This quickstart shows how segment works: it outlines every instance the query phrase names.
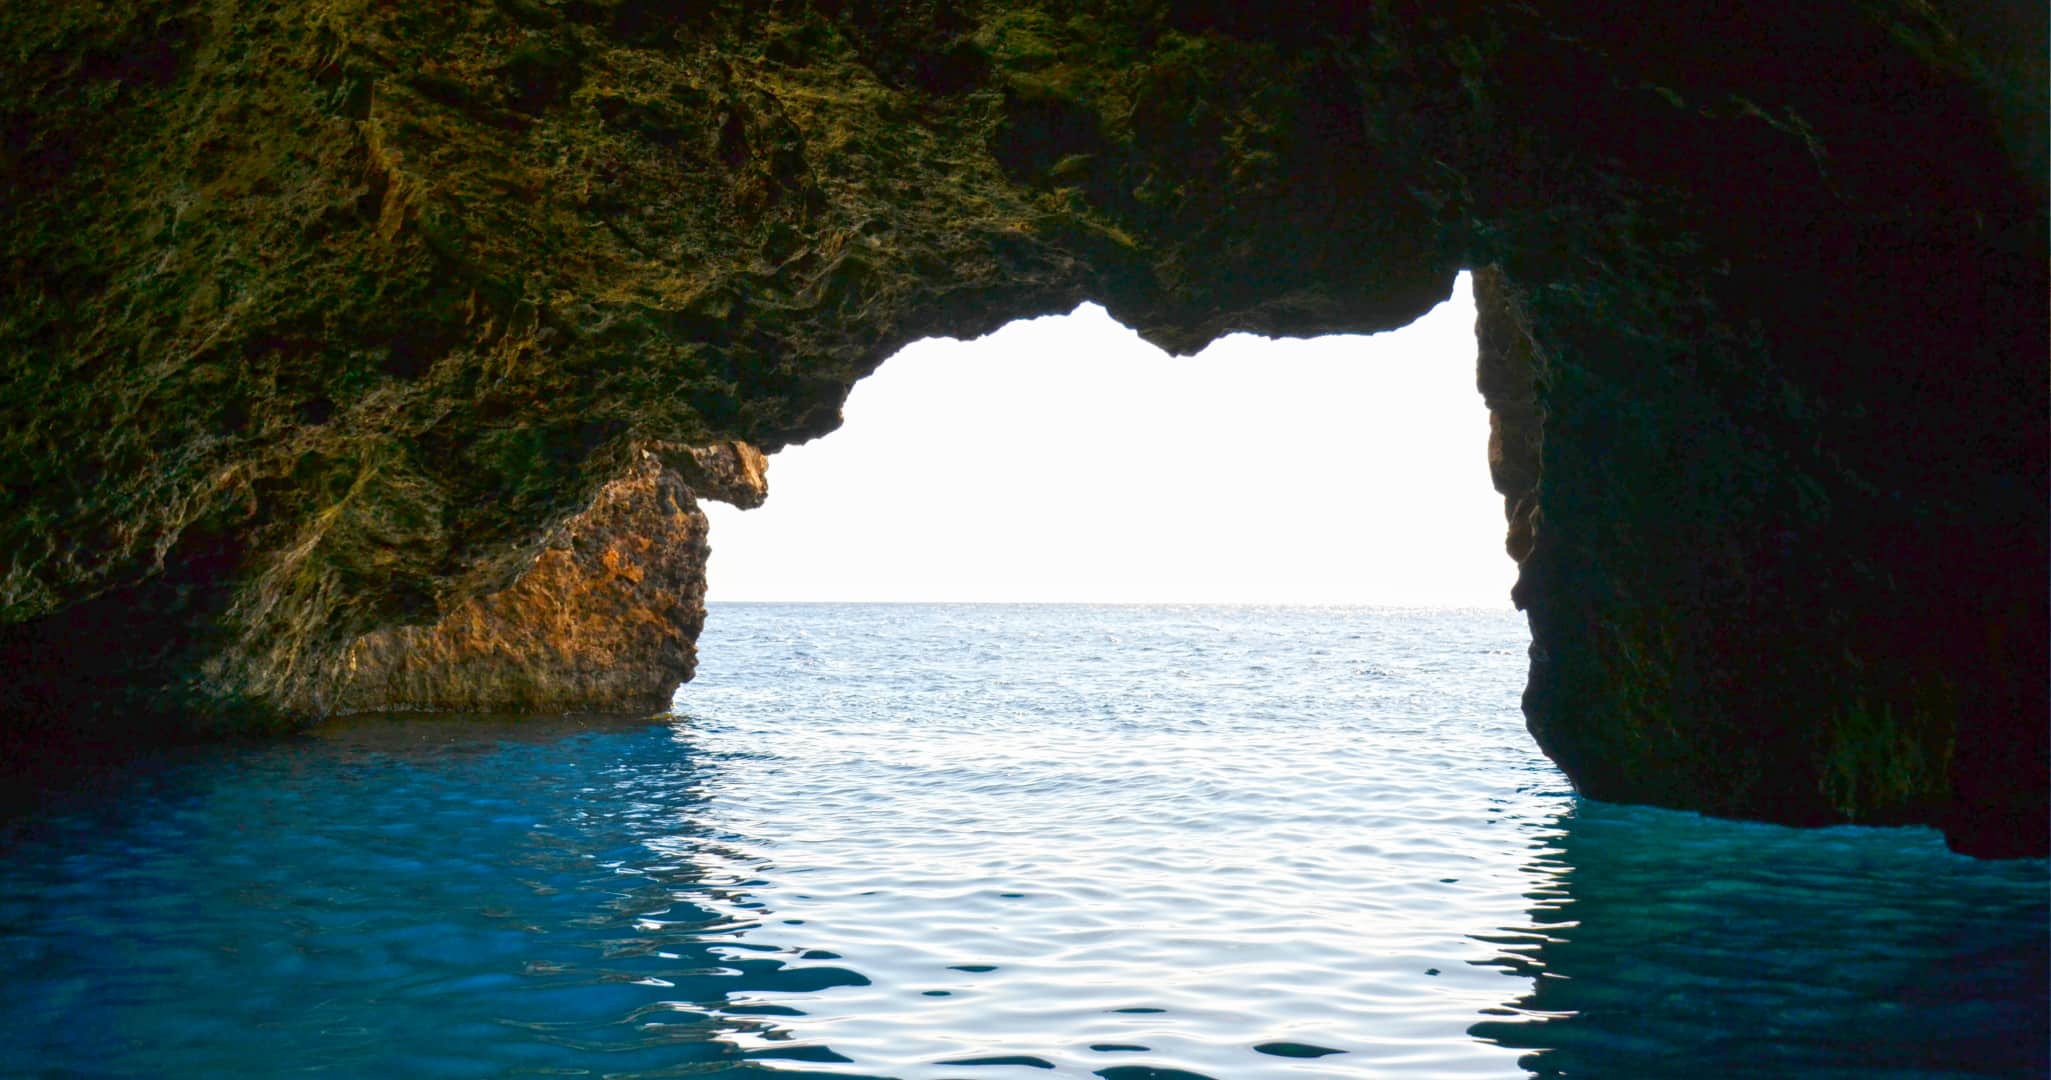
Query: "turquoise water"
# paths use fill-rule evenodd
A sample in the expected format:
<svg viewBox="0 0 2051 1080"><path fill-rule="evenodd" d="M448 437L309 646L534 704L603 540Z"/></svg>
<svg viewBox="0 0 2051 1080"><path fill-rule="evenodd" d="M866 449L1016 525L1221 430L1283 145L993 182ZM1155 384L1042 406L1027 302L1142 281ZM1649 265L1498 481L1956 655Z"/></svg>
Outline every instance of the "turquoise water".
<svg viewBox="0 0 2051 1080"><path fill-rule="evenodd" d="M1987 864L1950 855L1928 830L1795 830L1578 801L1521 730L1524 629L1514 614L1310 609L716 605L675 716L648 723L371 721L300 739L140 761L0 840L0 1074L34 1076L836 1076L1018 1078L2023 1076L2047 1071L2047 869L2043 860Z"/></svg>

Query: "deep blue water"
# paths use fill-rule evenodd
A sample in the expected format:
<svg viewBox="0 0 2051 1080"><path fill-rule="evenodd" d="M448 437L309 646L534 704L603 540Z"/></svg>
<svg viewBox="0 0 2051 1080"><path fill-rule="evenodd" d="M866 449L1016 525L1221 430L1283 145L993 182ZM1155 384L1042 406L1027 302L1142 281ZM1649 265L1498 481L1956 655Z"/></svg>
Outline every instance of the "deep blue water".
<svg viewBox="0 0 2051 1080"><path fill-rule="evenodd" d="M157 756L0 838L0 1073L33 1076L765 1076L1235 1078L1284 1077L2042 1077L2047 1071L2047 864L1952 856L1929 830L1795 830L1578 801L1525 735L1516 707L1527 639L1514 614L1315 609L716 605L675 716L648 723L368 721L285 742Z"/></svg>

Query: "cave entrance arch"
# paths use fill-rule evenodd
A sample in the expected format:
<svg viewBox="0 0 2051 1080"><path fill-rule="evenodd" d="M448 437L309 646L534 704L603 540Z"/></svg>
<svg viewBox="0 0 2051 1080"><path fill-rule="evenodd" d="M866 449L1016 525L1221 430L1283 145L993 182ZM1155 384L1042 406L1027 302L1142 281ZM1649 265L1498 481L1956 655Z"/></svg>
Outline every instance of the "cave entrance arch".
<svg viewBox="0 0 2051 1080"><path fill-rule="evenodd" d="M1512 475L1509 537L1535 642L1525 707L1545 749L1588 795L1796 823L1936 822L1963 851L2042 854L2047 849L2046 308L2043 28L1926 5L1681 7L1633 20L1574 5L1362 5L1319 15L1288 5L709 5L673 20L642 4L400 5L348 5L307 18L20 6L7 179L16 288L4 302L9 340L4 625L14 731L119 742L138 732L248 729L346 709L641 700L584 678L622 650L589 646L623 627L646 626L656 674L687 671L694 614L671 587L570 607L527 568L625 588L591 531L628 512L661 512L687 554L697 541L673 493L717 471L696 458L707 442L775 449L829 430L847 389L902 343L1098 299L1152 339L1191 350L1228 328L1313 333L1407 322L1442 294L1457 265L1501 267L1488 318L1530 359L1515 447L1531 448L1543 413L1544 477ZM654 560L657 577L694 580L690 561Z"/></svg>
<svg viewBox="0 0 2051 1080"><path fill-rule="evenodd" d="M745 513L708 503L715 554L707 568L710 600L1345 604L1507 608L1516 565L1503 551L1503 504L1490 483L1488 413L1475 388L1475 311L1465 275L1450 298L1405 328L1377 335L1275 340L1234 334L1190 357L1170 357L1090 304L1067 316L1020 321L973 343L934 338L909 346L854 389L840 430L773 458L773 499Z"/></svg>

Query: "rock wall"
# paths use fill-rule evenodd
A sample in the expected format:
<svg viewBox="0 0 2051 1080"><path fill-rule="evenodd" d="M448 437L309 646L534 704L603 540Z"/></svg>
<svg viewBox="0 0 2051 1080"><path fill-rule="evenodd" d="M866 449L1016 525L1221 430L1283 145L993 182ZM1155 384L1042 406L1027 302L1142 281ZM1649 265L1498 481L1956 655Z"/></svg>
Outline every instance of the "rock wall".
<svg viewBox="0 0 2051 1080"><path fill-rule="evenodd" d="M1495 419L1490 454L1535 641L1526 710L1537 739L1587 794L1787 821L1930 821L1982 854L2046 847L2046 360L2044 17L2039 9L1877 1L1822 10L1686 2L1626 12L1598 3L1300 5L842 0L681 6L636 0L513 0L457 5L391 0L132 0L104 5L20 5L0 16L19 61L0 71L0 246L10 272L0 305L1 633L11 745L290 724L304 709L627 701L687 668L691 617L580 555L598 521L631 516L655 543L637 557L682 597L700 527L648 452L741 439L768 451L831 431L848 388L903 344L929 334L968 336L1094 298L1155 343L1186 352L1231 329L1297 335L1398 327L1445 296L1459 267L1481 267L1480 383ZM600 623L657 611L651 632L585 648ZM663 673L613 686L594 673L603 654ZM581 616L548 605L589 595Z"/></svg>
<svg viewBox="0 0 2051 1080"><path fill-rule="evenodd" d="M209 670L240 667L245 680L236 693L263 698L292 713L313 716L405 709L475 712L656 712L667 708L676 689L695 671L695 642L705 617L707 524L693 494L754 507L766 496L763 455L742 442L671 453L684 472L646 448L624 474L604 484L587 508L564 521L548 536L528 566L503 590L452 600L432 623L381 627L324 656L293 649L275 650L271 685L250 685L246 659L233 654L209 659ZM266 576L292 573L290 559Z"/></svg>

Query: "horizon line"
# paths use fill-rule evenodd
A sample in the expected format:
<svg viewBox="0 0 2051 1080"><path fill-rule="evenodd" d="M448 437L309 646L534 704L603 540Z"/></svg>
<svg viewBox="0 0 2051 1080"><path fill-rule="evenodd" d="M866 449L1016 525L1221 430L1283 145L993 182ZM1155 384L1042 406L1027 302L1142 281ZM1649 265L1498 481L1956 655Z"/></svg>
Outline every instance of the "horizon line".
<svg viewBox="0 0 2051 1080"><path fill-rule="evenodd" d="M1223 607L1367 608L1411 610L1480 610L1516 612L1517 608L1511 602L1501 605L1467 602L1437 602L1350 600L1325 601L1281 600L1095 600L1059 599L1055 600L865 599L708 599L705 604L806 605L934 606L1069 606L1164 607L1168 606Z"/></svg>

